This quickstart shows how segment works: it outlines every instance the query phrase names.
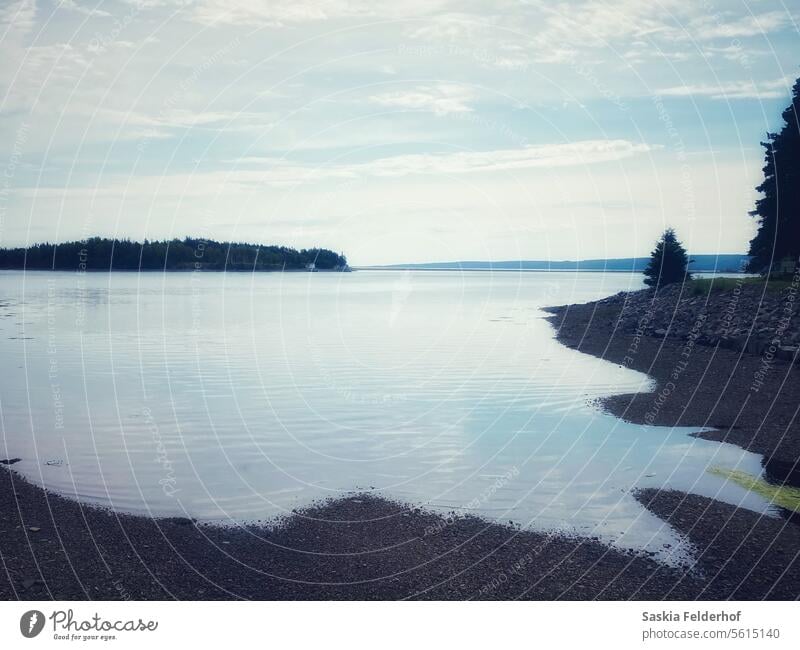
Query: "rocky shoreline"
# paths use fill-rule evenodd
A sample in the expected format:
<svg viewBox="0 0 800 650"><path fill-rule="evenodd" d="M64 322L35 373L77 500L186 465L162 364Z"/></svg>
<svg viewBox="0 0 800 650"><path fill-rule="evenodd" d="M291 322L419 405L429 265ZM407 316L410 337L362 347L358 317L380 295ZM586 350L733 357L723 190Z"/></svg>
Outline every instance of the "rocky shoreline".
<svg viewBox="0 0 800 650"><path fill-rule="evenodd" d="M673 284L660 289L620 293L592 304L601 309L610 308L617 311L616 328L623 333L653 336L674 340L695 342L699 345L718 347L763 356L768 360L775 358L798 363L800 358L800 277L783 288L773 288L763 283L745 283L746 277L732 279L732 286L716 291L710 283Z"/></svg>
<svg viewBox="0 0 800 650"><path fill-rule="evenodd" d="M800 565L795 554L800 545L800 527L698 497L692 501L679 493L647 490L635 494L642 504L687 537L698 550L698 563L693 569L668 567L647 556L618 551L595 540L523 531L472 517L443 517L415 507L364 494L354 494L307 508L272 524L222 528L179 518L158 519L120 514L76 502L38 488L6 467L0 469L0 599L117 600L296 600L495 599L566 600L755 599L794 599L800 597ZM710 515L725 522L723 529L711 529L705 523Z"/></svg>
<svg viewBox="0 0 800 650"><path fill-rule="evenodd" d="M798 417L800 406L800 367L796 350L789 352L800 339L800 319L794 311L795 299L789 289L771 292L758 285L742 285L739 290L713 291L704 295L692 295L690 288L676 285L662 289L623 293L596 302L549 308L558 340L569 347L647 374L658 382L654 392L614 396L600 401L607 411L630 422L668 426L712 427L716 430L695 434L703 438L732 443L764 456L768 471L795 486L800 485L800 439ZM787 321L787 305L793 310Z"/></svg>

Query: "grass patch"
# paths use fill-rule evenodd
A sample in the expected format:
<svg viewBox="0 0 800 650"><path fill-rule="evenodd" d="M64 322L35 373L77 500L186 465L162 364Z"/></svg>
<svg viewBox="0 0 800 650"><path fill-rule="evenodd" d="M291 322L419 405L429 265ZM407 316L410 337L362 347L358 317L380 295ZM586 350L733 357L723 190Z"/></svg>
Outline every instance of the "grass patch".
<svg viewBox="0 0 800 650"><path fill-rule="evenodd" d="M714 278L700 278L694 279L688 282L685 287L686 294L697 296L700 295L707 295L712 292L731 291L738 287L751 285L766 286L767 291L774 292L780 291L790 286L791 282L788 280L767 280L762 277L718 277Z"/></svg>
<svg viewBox="0 0 800 650"><path fill-rule="evenodd" d="M785 509L800 513L800 488L770 484L760 478L742 471L715 467L708 470L710 474L722 477L740 486L761 496L770 502Z"/></svg>

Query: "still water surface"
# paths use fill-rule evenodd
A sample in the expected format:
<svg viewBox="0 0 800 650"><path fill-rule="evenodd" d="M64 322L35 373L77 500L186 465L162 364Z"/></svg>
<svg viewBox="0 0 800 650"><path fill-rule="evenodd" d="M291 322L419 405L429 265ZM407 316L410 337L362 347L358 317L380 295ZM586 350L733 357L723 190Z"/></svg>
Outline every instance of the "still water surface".
<svg viewBox="0 0 800 650"><path fill-rule="evenodd" d="M641 286L641 275L616 273L416 272L361 271L349 274L127 273L0 272L0 434L0 457L22 457L15 468L37 483L79 499L145 515L184 515L227 523L266 519L322 498L363 489L444 511L469 512L538 529L577 532L628 548L648 548L669 561L692 552L667 525L643 509L630 494L632 487L671 486L770 513L763 499L706 472L711 467L735 468L760 476L760 457L731 446L688 437L692 429L638 426L605 414L591 403L594 397L649 389L648 377L566 348L556 342L541 306L587 301Z"/></svg>

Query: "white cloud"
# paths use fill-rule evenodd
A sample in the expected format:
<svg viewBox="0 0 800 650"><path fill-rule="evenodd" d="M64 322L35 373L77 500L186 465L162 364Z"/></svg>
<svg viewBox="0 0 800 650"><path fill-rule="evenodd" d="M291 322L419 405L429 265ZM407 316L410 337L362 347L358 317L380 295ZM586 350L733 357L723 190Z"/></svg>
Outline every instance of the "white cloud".
<svg viewBox="0 0 800 650"><path fill-rule="evenodd" d="M218 128L228 130L242 129L245 125L256 126L262 128L271 124L269 116L264 113L236 111L194 111L174 108L164 110L154 115L143 113L126 112L114 110L103 110L104 114L115 117L117 121L129 124L160 128L200 128L214 125Z"/></svg>
<svg viewBox="0 0 800 650"><path fill-rule="evenodd" d="M365 163L318 166L300 165L271 157L253 157L227 161L251 170L233 171L229 177L230 182L292 184L302 184L328 179L349 179L367 176L394 178L413 175L434 175L451 176L468 173L484 173L521 170L545 167L549 168L587 165L624 159L658 149L651 145L623 140L591 140L569 143L534 145L512 149L400 155L381 158ZM252 170L252 166L265 167L263 171Z"/></svg>
<svg viewBox="0 0 800 650"><path fill-rule="evenodd" d="M11 3L4 7L0 7L0 25L4 26L3 32L0 36L0 40L4 40L10 31L17 34L26 34L34 29L36 17L36 4L35 0L21 0Z"/></svg>
<svg viewBox="0 0 800 650"><path fill-rule="evenodd" d="M294 0L290 2L282 2L259 0L196 0L127 0L150 8L168 5L190 8L191 20L210 25L236 25L251 26L255 25L277 27L322 21L349 18L420 16L433 11L446 4L448 0L409 0L399 3L388 0Z"/></svg>
<svg viewBox="0 0 800 650"><path fill-rule="evenodd" d="M666 19L675 3L667 1L658 3L644 2L637 0L625 0L613 3L597 0L592 0L587 2L577 3L561 3L553 6L546 22L546 28L542 35L541 42L554 45L567 43L581 45L604 43L619 39L641 38L669 30L671 27Z"/></svg>
<svg viewBox="0 0 800 650"><path fill-rule="evenodd" d="M90 7L80 4L74 0L60 0L59 8L76 12L88 16L108 17L112 14L99 8Z"/></svg>
<svg viewBox="0 0 800 650"><path fill-rule="evenodd" d="M24 60L26 52L25 45L31 32L35 29L37 9L35 0L20 0L16 2L12 2L0 7L0 56L3 62L0 66L0 86L5 86L1 94L6 94L6 88L11 85L10 80L19 77L19 67ZM8 104L4 101L0 108L7 108ZM12 92L8 92L6 99Z"/></svg>
<svg viewBox="0 0 800 650"><path fill-rule="evenodd" d="M223 161L235 167L229 171L196 172L188 175L176 174L156 178L141 176L137 179L143 191L156 179L160 185L166 181L182 195L190 183L196 193L211 195L221 192L269 186L284 187L332 181L372 178L395 179L406 177L451 177L463 174L488 174L505 171L512 172L541 168L584 167L604 162L625 160L637 155L655 151L661 147L623 140L590 140L567 143L535 145L512 149L400 155L381 158L362 163L318 165L296 163L278 157L258 156L238 158ZM76 187L64 188L27 187L16 190L20 195L29 197L86 196L98 193L112 197L131 185L128 179L117 185L112 184L101 188Z"/></svg>
<svg viewBox="0 0 800 650"><path fill-rule="evenodd" d="M718 16L705 17L697 20L693 23L693 33L699 38L709 39L716 38L741 38L762 35L777 31L793 24L793 17L787 10L782 11L772 11L754 15L748 15L737 19L725 21Z"/></svg>
<svg viewBox="0 0 800 650"><path fill-rule="evenodd" d="M237 2L230 2L219 0L206 0L199 3L194 10L193 17L199 22L210 24L256 24L277 26L288 23L297 23L322 20L335 16L358 15L349 2L337 0L300 0L296 2L264 2L260 0L241 0Z"/></svg>
<svg viewBox="0 0 800 650"><path fill-rule="evenodd" d="M453 84L441 84L436 86L421 86L411 90L391 92L374 95L368 99L373 103L381 106L409 110L428 111L440 116L456 113L469 112L473 110L469 103L474 97L474 93L469 89Z"/></svg>
<svg viewBox="0 0 800 650"><path fill-rule="evenodd" d="M689 84L659 89L658 93L665 96L706 96L716 99L728 100L733 99L768 99L788 96L792 84L787 77L773 80L760 82L750 80L727 82L722 82L718 84Z"/></svg>
<svg viewBox="0 0 800 650"><path fill-rule="evenodd" d="M475 51L498 52L509 43L521 48L513 60L517 67L521 61L558 64L579 61L584 65L589 57L602 59L604 55L616 56L628 51L628 58L640 61L657 58L684 60L698 55L696 43L723 38L748 38L794 28L797 18L787 9L763 12L755 15L738 15L732 11L717 11L702 3L690 3L683 0L662 0L656 3L639 0L619 0L612 3L605 0L580 0L569 2L512 4L492 3L489 13L463 10L437 15L419 26L409 27L406 32L409 37L429 42L435 47L449 44L459 51ZM628 48L636 40L643 45L633 58Z"/></svg>
<svg viewBox="0 0 800 650"><path fill-rule="evenodd" d="M560 144L532 145L520 148L486 151L472 151L437 154L413 154L381 159L364 166L374 174L382 176L396 176L417 173L453 174L525 169L537 167L555 167L581 165L616 160L651 151L652 147L646 144L620 140L592 140Z"/></svg>
<svg viewBox="0 0 800 650"><path fill-rule="evenodd" d="M423 23L413 23L405 30L409 38L440 42L449 42L472 43L479 32L485 33L491 26L490 22L485 18L477 22L475 14L461 13L447 13L433 16Z"/></svg>
<svg viewBox="0 0 800 650"><path fill-rule="evenodd" d="M755 57L759 57L769 53L765 50L751 47L746 48L739 44L731 44L724 46L710 46L703 48L703 56L707 58L720 57L730 61L742 64L752 61Z"/></svg>

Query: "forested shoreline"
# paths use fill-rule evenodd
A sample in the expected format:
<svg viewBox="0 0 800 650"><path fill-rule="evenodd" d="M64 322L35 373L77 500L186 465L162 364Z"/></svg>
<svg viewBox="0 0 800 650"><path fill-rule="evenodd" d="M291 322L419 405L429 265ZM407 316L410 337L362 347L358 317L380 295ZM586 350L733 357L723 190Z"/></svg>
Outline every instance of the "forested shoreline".
<svg viewBox="0 0 800 650"><path fill-rule="evenodd" d="M346 256L323 248L300 249L282 246L268 246L237 242L220 242L198 238L138 242L126 239L93 238L62 243L39 243L28 247L0 248L0 270L173 270L177 271L196 270L219 271L233 270L252 271L312 270L348 271Z"/></svg>

